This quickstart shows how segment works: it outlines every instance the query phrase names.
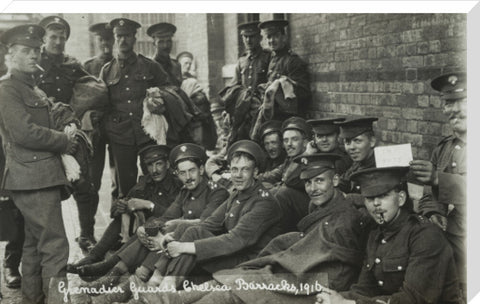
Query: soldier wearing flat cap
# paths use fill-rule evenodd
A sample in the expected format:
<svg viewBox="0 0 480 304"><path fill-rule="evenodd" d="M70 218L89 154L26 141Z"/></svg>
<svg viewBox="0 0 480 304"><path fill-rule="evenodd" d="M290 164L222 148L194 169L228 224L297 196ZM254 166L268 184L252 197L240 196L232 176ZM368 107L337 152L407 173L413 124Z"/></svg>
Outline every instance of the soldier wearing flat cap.
<svg viewBox="0 0 480 304"><path fill-rule="evenodd" d="M99 55L98 55L85 61L84 66L86 71L92 75L98 77L101 69L103 65L112 60L113 56L112 52L113 50L113 45L114 41L112 29L109 24L104 22L94 24L89 27L89 31L94 35L96 47L100 51Z"/></svg>
<svg viewBox="0 0 480 304"><path fill-rule="evenodd" d="M282 132L282 128L281 130L282 122L280 121L272 120L266 122L260 127L259 136L259 142L263 147L267 154L267 158L265 166L265 172L271 171L281 165L285 160L287 155L283 147Z"/></svg>
<svg viewBox="0 0 480 304"><path fill-rule="evenodd" d="M297 55L290 50L288 38L286 31L288 24L288 20L269 20L259 24L262 33L272 51L267 73L267 82L265 85L266 95L273 90L275 94L272 94L273 102L273 108L267 110L267 105L264 100L265 111L263 115L268 119L272 119L283 120L292 116L298 116L305 117L305 111L311 99L310 84L310 79L307 64ZM283 94L279 94L278 89L278 85L273 82L279 81Z"/></svg>
<svg viewBox="0 0 480 304"><path fill-rule="evenodd" d="M278 225L280 218L280 210L277 202L269 192L263 188L260 182L254 179L265 157L262 148L253 141L242 140L233 144L228 151L228 157L232 174L232 179L235 189L230 196L214 211L212 215L199 224L189 227L184 225L184 231L179 231L180 226L166 246L168 256L163 252L155 265L156 269L148 284L153 286L168 287L176 286L182 283L183 277L189 274L195 265L210 273L221 269L230 268L257 255L264 246L279 232Z"/></svg>
<svg viewBox="0 0 480 304"><path fill-rule="evenodd" d="M121 241L120 234L122 230L121 226L123 214L131 214L136 213L137 219L141 212L145 221L152 217L160 217L167 210L174 200L180 190L181 184L170 169L169 156L170 149L164 145L150 145L143 148L139 151L140 164L144 175L140 177L138 182L130 191L126 198L117 200L112 204L111 213L111 217L113 218L102 237L85 258L72 265L69 265L68 271L74 273L78 273L83 277L103 275L119 261L118 255L113 257L105 264L98 264L90 268L90 264L103 260L106 253L111 249L115 249L117 244ZM137 222L139 226L144 223Z"/></svg>
<svg viewBox="0 0 480 304"><path fill-rule="evenodd" d="M41 20L39 24L45 29L44 43L41 55L40 66L44 69L37 76L38 86L55 102L61 102L69 105L72 98L74 86L78 79L88 74L81 65L75 58L64 53L66 43L70 35L70 27L67 21L60 17L56 16L48 16ZM88 251L96 242L94 235L94 218L98 204L98 196L89 174L82 174L82 178L80 182L73 184L73 194L79 211L80 235L76 240L83 251ZM83 172L89 172L90 170L88 163L89 159L82 162L82 168Z"/></svg>
<svg viewBox="0 0 480 304"><path fill-rule="evenodd" d="M118 283L119 277L129 269L136 269L135 274L140 279L146 281L155 269L154 265L159 257L158 250L163 249L164 243L168 240L178 227L185 225L191 225L199 223L211 215L225 200L229 194L225 188L207 179L204 173L204 164L207 157L203 147L193 144L182 144L172 149L169 157L177 175L184 185L170 206L161 217L150 218L144 226L138 228L137 233L138 239L124 247L115 254L121 259L105 277L85 286L92 287L111 286ZM100 297L100 303L109 303L127 300L130 293L119 295L106 295ZM161 232L153 235L148 232L146 226L155 227ZM119 285L125 290L129 290L129 280Z"/></svg>
<svg viewBox="0 0 480 304"><path fill-rule="evenodd" d="M462 303L461 293L459 287L459 282L451 248L447 242L441 230L430 222L425 217L412 213L412 203L407 192L406 177L409 167L387 167L360 170L350 177L360 185L365 206L372 219L376 222L377 227L370 232L367 244L365 260L357 283L351 286L350 290L340 293L325 287L318 295L316 303L344 303L348 302L369 303Z"/></svg>
<svg viewBox="0 0 480 304"><path fill-rule="evenodd" d="M126 196L130 190L136 183L138 171L137 166L137 155L139 150L145 146L153 144L153 140L145 132L141 124L143 113L143 102L148 88L157 87L168 85L168 76L159 64L154 61L134 52L137 29L142 26L135 21L125 18L115 18L109 24L112 29L118 51L112 60L103 66L99 76L108 85L110 108L104 119L105 131L114 156L116 173L118 179L119 197Z"/></svg>
<svg viewBox="0 0 480 304"><path fill-rule="evenodd" d="M313 154L318 152L327 153L335 153L342 156L336 163L336 167L337 173L342 174L351 166L352 160L346 152L340 145L339 138L340 131L339 126L334 123L346 120L343 118L323 118L319 119L307 120L307 123L312 126L313 132L313 139L307 147L306 154Z"/></svg>
<svg viewBox="0 0 480 304"><path fill-rule="evenodd" d="M421 213L428 217L445 231L448 240L453 249L461 281L463 292L466 288L466 249L465 245L466 229L466 183L467 165L466 161L467 145L467 82L466 73L456 72L442 75L432 80L431 85L433 89L439 92L444 103L443 112L447 117L452 130L453 134L442 139L433 152L430 161L424 160L415 160L411 162L412 172L419 181L432 187L431 194L427 194L420 202L419 208Z"/></svg>
<svg viewBox="0 0 480 304"><path fill-rule="evenodd" d="M67 21L58 16L48 16L41 20L39 25L44 28L46 32L43 39L44 43L41 54L40 65L44 70L37 74L39 88L43 90L48 96L54 98L54 102L61 102L69 104L73 93L73 87L78 78L89 74L83 68L77 59L64 53L65 49L65 45L69 38L70 34L70 27Z"/></svg>
<svg viewBox="0 0 480 304"><path fill-rule="evenodd" d="M175 33L177 29L175 25L165 22L161 22L163 23L158 23L151 26L147 29L147 35L153 38L153 43L156 49L154 60L160 64L164 70L168 74L168 78L170 83L176 86L180 86L182 82L182 76L181 67L179 63L176 59L170 57L171 50L173 45L172 38Z"/></svg>
<svg viewBox="0 0 480 304"><path fill-rule="evenodd" d="M360 118L349 118L343 121L336 122L334 123L340 127L340 137L344 143L345 149L353 162L352 164L341 177L339 188L345 193L359 193L359 186L350 181L350 176L354 173L360 170L375 167L374 147L376 146L376 140L373 128L373 122L377 121L379 118L369 117L362 117Z"/></svg>
<svg viewBox="0 0 480 304"><path fill-rule="evenodd" d="M257 89L258 85L267 81L267 69L270 56L270 52L262 49L260 31L258 27L259 21L246 23L238 25L238 28L246 51L240 57L235 68L235 73L231 82L223 89L218 93L225 104L225 108L231 120L231 134L229 140L230 144L241 139L247 139L254 138L250 134L255 123L258 110L261 104L260 93Z"/></svg>
<svg viewBox="0 0 480 304"><path fill-rule="evenodd" d="M345 291L356 280L361 267L366 237L360 214L335 187L338 177L335 172L335 162L341 156L329 153L319 153L314 155L300 156L294 159L301 168L301 178L305 180L305 188L311 199L309 213L299 223L296 231L280 235L271 240L258 256L231 269L217 271L213 275L214 280L207 282L206 286L222 287L210 292L191 290L164 294L162 299L167 303L256 303L260 300L265 301L270 300L274 303L284 304L295 303L314 303L315 291L302 294L281 290L258 290L254 292L241 291L236 285L240 279L250 286L266 285L283 280L290 282L301 280L303 284L318 284ZM158 297L152 294L140 294L140 300L149 303L158 302ZM131 280L139 287L147 287L139 279Z"/></svg>
<svg viewBox="0 0 480 304"><path fill-rule="evenodd" d="M29 24L14 27L2 34L0 41L7 46L10 58L9 73L0 80L0 133L4 142L9 144L5 147L6 165L2 186L4 190L10 190L13 201L24 217L25 225L25 241L23 246L22 267L22 293L25 301L42 302L47 295L50 300L64 297L58 294L56 284L61 280L66 280L65 269L69 250L61 212L61 200L66 198L65 187L68 183L61 163L60 154L73 154L77 147L77 142L61 132L50 129L53 124L50 117L49 102L45 93L36 87L33 75L38 71L36 65L40 57L40 48L45 30L38 25ZM49 295L49 282L52 287Z"/></svg>

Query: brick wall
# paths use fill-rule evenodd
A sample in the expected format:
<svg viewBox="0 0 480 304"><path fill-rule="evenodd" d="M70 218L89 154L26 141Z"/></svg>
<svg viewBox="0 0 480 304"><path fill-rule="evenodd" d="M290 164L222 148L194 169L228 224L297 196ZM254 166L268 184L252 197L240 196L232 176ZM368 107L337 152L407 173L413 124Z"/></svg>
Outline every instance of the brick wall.
<svg viewBox="0 0 480 304"><path fill-rule="evenodd" d="M289 14L292 49L308 62L312 79L311 86L314 98L311 108L312 117L324 117L352 115L376 116L380 118L376 125L377 137L384 144L412 142L414 156L421 158L429 158L430 153L442 136L450 133L441 110L442 103L437 94L431 89L429 84L432 78L440 74L454 70L466 69L466 15L462 14Z"/></svg>

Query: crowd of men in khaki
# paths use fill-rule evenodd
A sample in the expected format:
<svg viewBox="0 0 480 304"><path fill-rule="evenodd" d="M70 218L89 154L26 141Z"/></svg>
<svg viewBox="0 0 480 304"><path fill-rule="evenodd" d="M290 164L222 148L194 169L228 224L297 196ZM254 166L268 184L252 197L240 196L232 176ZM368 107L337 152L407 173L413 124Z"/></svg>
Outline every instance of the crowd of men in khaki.
<svg viewBox="0 0 480 304"><path fill-rule="evenodd" d="M142 26L134 20L118 18L89 26L99 45L98 55L82 64L64 51L70 37L70 25L62 17L48 16L39 23L15 26L1 34L0 118L2 186L0 194L0 240L7 241L3 275L7 288L21 288L24 303L60 303L65 301L57 286L68 286L67 272L79 275L89 303L464 303L466 298L466 74L461 71L432 78L430 86L442 96L444 113L454 133L440 141L430 160L412 160L409 166L376 167L374 148L379 144L373 128L377 117L328 117L306 120L307 105L312 100L308 65L288 47L287 19L245 23L237 26L246 50L238 60L233 81L219 93L220 103L211 103L191 68L195 54L184 50L173 60L171 54L175 24L157 23L145 30L157 50L151 59L135 52L136 35ZM72 195L78 207L80 234L76 239L85 256L68 264L69 250L60 203ZM94 238L95 216L99 203L111 204L111 221L100 240ZM100 183L107 154L112 176L112 202L99 202ZM424 196L414 205L406 182L424 185ZM299 288L238 288L238 279L250 286L280 286L286 282ZM190 289L188 284L203 284L204 288ZM261 48L262 38L270 49ZM310 290L299 286L317 286Z"/></svg>

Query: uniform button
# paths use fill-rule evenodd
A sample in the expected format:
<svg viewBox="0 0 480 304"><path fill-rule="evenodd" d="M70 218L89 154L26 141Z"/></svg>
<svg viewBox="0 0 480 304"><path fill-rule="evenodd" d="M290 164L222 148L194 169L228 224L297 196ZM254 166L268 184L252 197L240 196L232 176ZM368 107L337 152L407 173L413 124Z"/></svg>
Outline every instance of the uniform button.
<svg viewBox="0 0 480 304"><path fill-rule="evenodd" d="M453 162L452 165L452 167L456 167L457 166L456 162Z"/></svg>
<svg viewBox="0 0 480 304"><path fill-rule="evenodd" d="M41 73L40 78L43 78L44 76L44 74L42 74Z"/></svg>
<svg viewBox="0 0 480 304"><path fill-rule="evenodd" d="M253 77L251 75L247 77L250 79Z"/></svg>
<svg viewBox="0 0 480 304"><path fill-rule="evenodd" d="M360 190L360 186L358 184L355 188L358 190Z"/></svg>
<svg viewBox="0 0 480 304"><path fill-rule="evenodd" d="M37 156L33 156L33 159L36 160L37 158Z"/></svg>
<svg viewBox="0 0 480 304"><path fill-rule="evenodd" d="M231 212L229 216L231 217L234 217L234 214L232 213Z"/></svg>
<svg viewBox="0 0 480 304"><path fill-rule="evenodd" d="M237 202L235 203L240 204L240 201L238 200L235 201Z"/></svg>
<svg viewBox="0 0 480 304"><path fill-rule="evenodd" d="M158 195L161 196L162 194L162 192L159 192Z"/></svg>
<svg viewBox="0 0 480 304"><path fill-rule="evenodd" d="M42 79L41 83L45 83L44 79L43 81Z"/></svg>
<svg viewBox="0 0 480 304"><path fill-rule="evenodd" d="M192 211L190 210L188 210L188 214L192 214Z"/></svg>
<svg viewBox="0 0 480 304"><path fill-rule="evenodd" d="M128 87L126 87L126 91L129 91L131 89Z"/></svg>
<svg viewBox="0 0 480 304"><path fill-rule="evenodd" d="M377 264L379 264L381 262L380 258L376 258L374 262Z"/></svg>
<svg viewBox="0 0 480 304"><path fill-rule="evenodd" d="M397 268L398 270L402 270L403 269L402 266L398 266Z"/></svg>
<svg viewBox="0 0 480 304"><path fill-rule="evenodd" d="M379 279L378 284L379 286L383 286L384 284L384 282L380 280Z"/></svg>
<svg viewBox="0 0 480 304"><path fill-rule="evenodd" d="M248 86L248 89L252 89L252 86Z"/></svg>
<svg viewBox="0 0 480 304"><path fill-rule="evenodd" d="M327 225L330 223L326 222L323 224Z"/></svg>
<svg viewBox="0 0 480 304"><path fill-rule="evenodd" d="M304 233L300 233L300 237L304 238L302 237L304 237Z"/></svg>
<svg viewBox="0 0 480 304"><path fill-rule="evenodd" d="M456 150L460 150L462 148L458 145L456 145L455 148Z"/></svg>
<svg viewBox="0 0 480 304"><path fill-rule="evenodd" d="M129 100L126 102L130 104L131 102L131 100Z"/></svg>
<svg viewBox="0 0 480 304"><path fill-rule="evenodd" d="M73 72L77 71L75 70L77 69L72 69Z"/></svg>
<svg viewBox="0 0 480 304"><path fill-rule="evenodd" d="M249 69L252 69L252 65L251 66L250 64Z"/></svg>
<svg viewBox="0 0 480 304"><path fill-rule="evenodd" d="M366 264L366 267L369 268L370 266L370 264Z"/></svg>
<svg viewBox="0 0 480 304"><path fill-rule="evenodd" d="M382 239L381 242L382 244L386 244L387 243L385 239Z"/></svg>
<svg viewBox="0 0 480 304"><path fill-rule="evenodd" d="M194 200L195 198L193 196L189 199Z"/></svg>
<svg viewBox="0 0 480 304"><path fill-rule="evenodd" d="M126 75L125 74L125 78L128 78L130 76Z"/></svg>
<svg viewBox="0 0 480 304"><path fill-rule="evenodd" d="M131 112L130 111L129 116L133 116L133 113Z"/></svg>
<svg viewBox="0 0 480 304"><path fill-rule="evenodd" d="M143 79L146 79L146 76L143 76Z"/></svg>
<svg viewBox="0 0 480 304"><path fill-rule="evenodd" d="M57 88L57 91L61 91L61 89L59 88Z"/></svg>
<svg viewBox="0 0 480 304"><path fill-rule="evenodd" d="M35 106L38 106L38 102L37 103L36 101Z"/></svg>

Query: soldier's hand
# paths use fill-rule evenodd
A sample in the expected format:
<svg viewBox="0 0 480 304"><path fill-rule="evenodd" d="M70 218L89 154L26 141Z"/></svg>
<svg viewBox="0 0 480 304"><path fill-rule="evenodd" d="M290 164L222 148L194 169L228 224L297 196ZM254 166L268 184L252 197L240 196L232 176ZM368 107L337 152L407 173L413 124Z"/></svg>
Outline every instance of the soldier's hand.
<svg viewBox="0 0 480 304"><path fill-rule="evenodd" d="M170 257L174 258L179 256L182 254L195 254L195 247L193 242L183 242L173 241L169 243L168 242L167 249L170 256Z"/></svg>
<svg viewBox="0 0 480 304"><path fill-rule="evenodd" d="M126 208L128 207L127 202L125 199L119 199L116 201L116 205L115 207L117 212L120 213L126 213L128 209Z"/></svg>
<svg viewBox="0 0 480 304"><path fill-rule="evenodd" d="M149 242L148 241L148 237L145 231L144 226L141 226L137 228L136 234L140 242L146 247L148 247Z"/></svg>
<svg viewBox="0 0 480 304"><path fill-rule="evenodd" d="M438 175L433 165L430 161L420 160L414 160L410 162L410 167L413 174L415 175L416 179L425 184L432 185L438 185Z"/></svg>
<svg viewBox="0 0 480 304"><path fill-rule="evenodd" d="M64 154L68 154L73 155L77 151L79 143L76 137L73 137L69 139L67 145L65 149Z"/></svg>
<svg viewBox="0 0 480 304"><path fill-rule="evenodd" d="M439 214L433 214L429 219L431 222L435 224L439 227L444 231L446 231L447 227L447 218Z"/></svg>
<svg viewBox="0 0 480 304"><path fill-rule="evenodd" d="M340 304L355 303L355 301L345 299L344 297L334 290L324 287L322 287L322 290L316 295L316 299L315 304Z"/></svg>
<svg viewBox="0 0 480 304"><path fill-rule="evenodd" d="M151 205L151 202L146 200L134 198L130 198L127 203L127 209L130 211L132 211L144 209L149 209Z"/></svg>
<svg viewBox="0 0 480 304"><path fill-rule="evenodd" d="M163 250L165 249L163 245L164 235L160 233L156 234L158 235L152 237L148 237L148 244L147 246L149 250L154 251Z"/></svg>

